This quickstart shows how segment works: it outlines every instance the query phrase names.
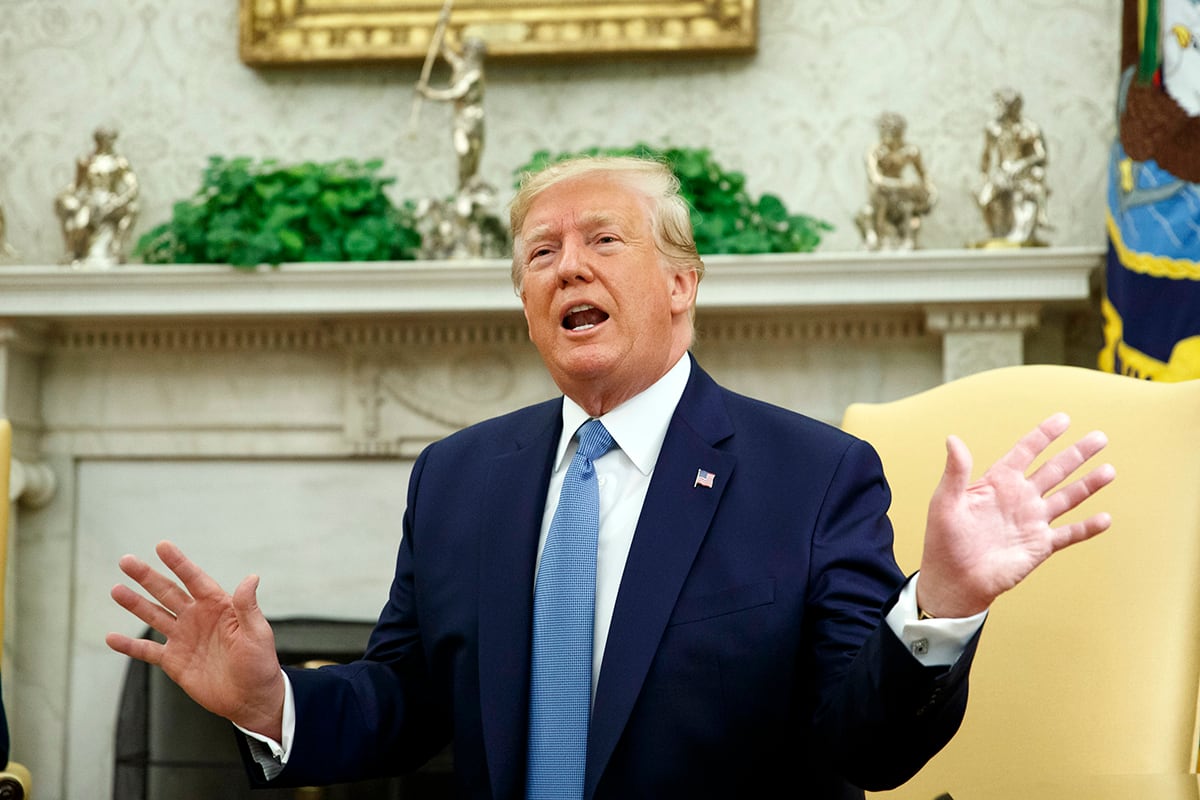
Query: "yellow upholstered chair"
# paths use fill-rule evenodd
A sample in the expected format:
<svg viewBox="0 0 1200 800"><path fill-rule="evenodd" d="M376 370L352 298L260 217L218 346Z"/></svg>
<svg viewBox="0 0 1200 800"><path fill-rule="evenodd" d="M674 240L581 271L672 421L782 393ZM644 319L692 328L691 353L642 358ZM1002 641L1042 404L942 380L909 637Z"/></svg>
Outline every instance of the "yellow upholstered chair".
<svg viewBox="0 0 1200 800"><path fill-rule="evenodd" d="M842 427L877 447L892 487L897 560L908 574L919 566L927 504L944 467L946 435L959 434L973 453L975 478L1039 421L1060 410L1068 412L1074 424L1050 452L1098 427L1109 435L1110 445L1097 459L1115 465L1117 481L1064 519L1078 519L1104 509L1112 512L1113 527L1098 538L1056 554L1016 589L1000 597L990 611L972 672L968 707L961 731L912 781L883 797L930 800L947 791L956 800L995 800L1019 797L1197 797L1197 703L1200 684L1200 381L1164 385L1073 367L1028 365L998 369L966 377L892 403L850 405Z"/></svg>
<svg viewBox="0 0 1200 800"><path fill-rule="evenodd" d="M0 500L0 581L0 648L2 650L4 610L4 590L8 545L9 482L11 463L11 426L8 420L0 420ZM0 798L7 800L22 800L30 797L30 775L27 769L19 764L9 762L0 772ZM8 735L5 730L2 734L7 743ZM2 701L0 701L0 713L2 713Z"/></svg>

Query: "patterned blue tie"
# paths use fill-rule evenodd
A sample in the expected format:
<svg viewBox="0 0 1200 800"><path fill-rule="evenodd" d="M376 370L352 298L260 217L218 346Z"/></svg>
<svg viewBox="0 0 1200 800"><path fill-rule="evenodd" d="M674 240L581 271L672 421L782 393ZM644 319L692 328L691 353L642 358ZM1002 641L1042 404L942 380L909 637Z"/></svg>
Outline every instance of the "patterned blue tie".
<svg viewBox="0 0 1200 800"><path fill-rule="evenodd" d="M578 429L579 446L569 466L543 550L535 586L527 791L528 800L565 800L582 797L591 699L596 561L599 514L598 486L593 461L611 449L615 443L601 422L593 418Z"/></svg>

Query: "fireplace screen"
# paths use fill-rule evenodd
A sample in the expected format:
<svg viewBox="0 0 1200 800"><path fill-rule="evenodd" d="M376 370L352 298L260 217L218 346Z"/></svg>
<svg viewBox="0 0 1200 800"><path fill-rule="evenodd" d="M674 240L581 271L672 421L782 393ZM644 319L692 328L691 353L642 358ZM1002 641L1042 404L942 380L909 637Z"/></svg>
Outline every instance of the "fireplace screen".
<svg viewBox="0 0 1200 800"><path fill-rule="evenodd" d="M236 745L236 731L229 722L199 707L159 670L138 661L131 661L126 675L117 722L113 800L295 800L429 800L453 797L449 748L413 775L387 780L377 780L319 788L262 790L251 792ZM281 664L301 664L311 660L351 661L363 654L372 623L319 620L284 620L272 622ZM145 634L162 641L155 632Z"/></svg>

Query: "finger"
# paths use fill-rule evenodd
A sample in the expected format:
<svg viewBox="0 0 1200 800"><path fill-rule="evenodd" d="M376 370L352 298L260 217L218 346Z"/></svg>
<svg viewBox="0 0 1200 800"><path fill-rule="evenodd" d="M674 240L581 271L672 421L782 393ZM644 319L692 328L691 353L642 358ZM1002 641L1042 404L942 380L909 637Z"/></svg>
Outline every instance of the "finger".
<svg viewBox="0 0 1200 800"><path fill-rule="evenodd" d="M1021 438L997 463L1023 473L1027 470L1041 453L1069 427L1070 421L1068 415L1061 411L1045 419L1034 429Z"/></svg>
<svg viewBox="0 0 1200 800"><path fill-rule="evenodd" d="M218 583L183 554L176 545L168 541L162 541L156 547L156 552L165 565L182 581L192 597L199 598L225 597L225 593Z"/></svg>
<svg viewBox="0 0 1200 800"><path fill-rule="evenodd" d="M1108 443L1107 435L1100 431L1092 431L1073 445L1057 454L1042 465L1030 476L1030 480L1041 494L1045 494L1068 478L1077 469L1103 449Z"/></svg>
<svg viewBox="0 0 1200 800"><path fill-rule="evenodd" d="M148 626L165 636L169 636L175 620L175 616L157 604L151 602L124 585L117 585L111 590L110 594L114 601L131 613Z"/></svg>
<svg viewBox="0 0 1200 800"><path fill-rule="evenodd" d="M139 639L116 633L109 633L105 640L107 645L116 652L143 661L152 665L157 665L161 663L163 646L158 643L143 639Z"/></svg>
<svg viewBox="0 0 1200 800"><path fill-rule="evenodd" d="M1052 545L1054 550L1057 551L1069 546L1089 539L1111 528L1111 516L1106 512L1101 512L1082 521L1059 527L1053 530L1054 535Z"/></svg>
<svg viewBox="0 0 1200 800"><path fill-rule="evenodd" d="M1116 476L1115 468L1110 464L1103 464L1090 472L1082 478L1064 487L1046 498L1046 507L1050 521L1075 508L1090 497L1113 481Z"/></svg>
<svg viewBox="0 0 1200 800"><path fill-rule="evenodd" d="M141 586L166 609L173 612L181 609L190 604L192 598L172 580L153 568L146 562L134 555L124 555L118 562L120 569L132 580Z"/></svg>

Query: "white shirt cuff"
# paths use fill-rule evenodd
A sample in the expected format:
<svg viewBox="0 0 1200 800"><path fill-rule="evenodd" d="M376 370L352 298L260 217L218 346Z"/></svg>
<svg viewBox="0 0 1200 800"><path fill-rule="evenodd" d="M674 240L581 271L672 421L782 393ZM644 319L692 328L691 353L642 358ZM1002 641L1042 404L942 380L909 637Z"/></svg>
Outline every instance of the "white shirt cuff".
<svg viewBox="0 0 1200 800"><path fill-rule="evenodd" d="M902 590L895 604L886 616L886 623L921 665L932 667L948 667L953 665L962 654L970 640L982 625L987 614L987 610L966 618L933 618L919 621L916 593L919 576L917 572Z"/></svg>
<svg viewBox="0 0 1200 800"><path fill-rule="evenodd" d="M295 730L295 706L292 685L284 672L285 694L282 712L282 742L277 742L270 738L235 725L247 738L247 743L252 757L262 767L266 780L273 780L281 773L290 756Z"/></svg>

